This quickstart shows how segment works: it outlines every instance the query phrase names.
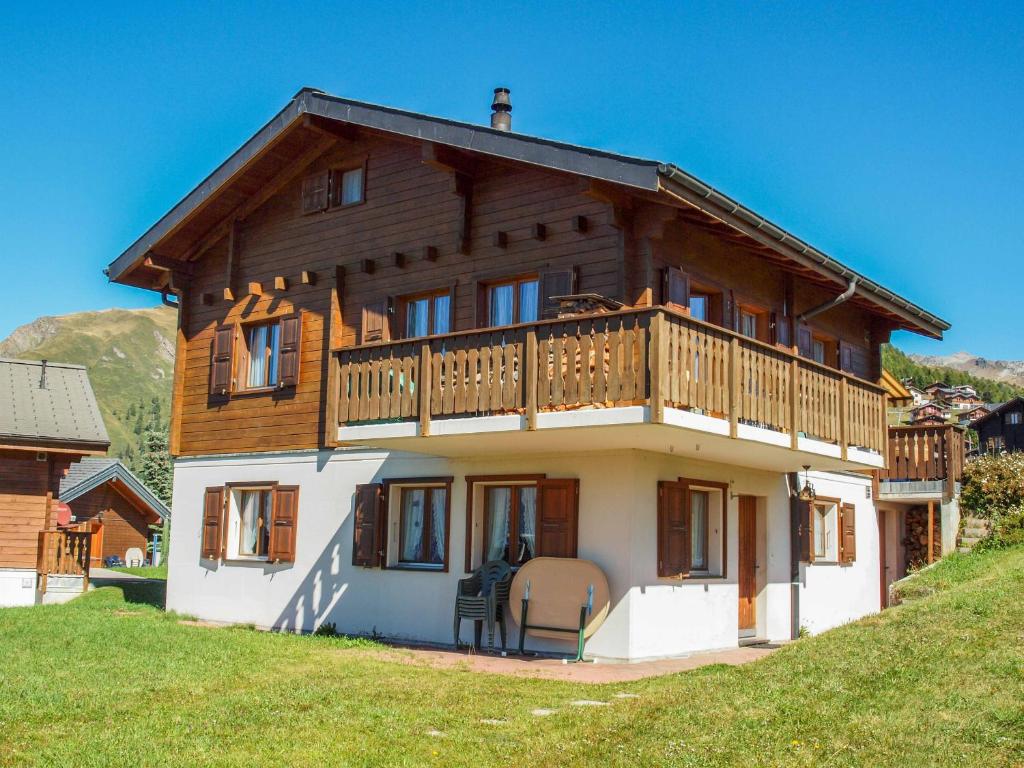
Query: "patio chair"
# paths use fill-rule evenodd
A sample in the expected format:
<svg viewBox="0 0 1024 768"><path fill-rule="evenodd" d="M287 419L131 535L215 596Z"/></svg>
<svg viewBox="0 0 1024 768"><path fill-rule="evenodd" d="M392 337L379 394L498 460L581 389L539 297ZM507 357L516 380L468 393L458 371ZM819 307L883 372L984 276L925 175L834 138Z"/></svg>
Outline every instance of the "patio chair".
<svg viewBox="0 0 1024 768"><path fill-rule="evenodd" d="M458 650L461 621L466 618L475 622L475 648L479 649L481 644L482 622L486 621L488 629L488 648L493 651L494 643L494 628L495 622L499 623L502 651L506 650L506 638L505 607L508 603L512 577L511 568L505 561L493 560L484 564L469 577L459 581L456 595L454 617L454 645Z"/></svg>

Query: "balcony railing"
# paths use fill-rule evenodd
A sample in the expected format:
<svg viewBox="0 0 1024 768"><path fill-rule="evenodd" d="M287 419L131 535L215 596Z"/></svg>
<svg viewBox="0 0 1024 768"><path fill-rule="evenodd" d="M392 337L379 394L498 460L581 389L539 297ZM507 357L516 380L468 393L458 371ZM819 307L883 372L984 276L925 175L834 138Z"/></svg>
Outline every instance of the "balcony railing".
<svg viewBox="0 0 1024 768"><path fill-rule="evenodd" d="M800 435L839 445L844 459L849 446L882 453L886 447L884 392L878 386L766 344L661 307L584 316L349 348L338 351L339 380L338 421L342 424L419 420L422 435L429 434L432 419L505 414L525 414L528 428L535 429L539 412L649 404L652 422L663 423L666 407L692 411L728 420L734 438L742 423L788 434L795 449Z"/></svg>
<svg viewBox="0 0 1024 768"><path fill-rule="evenodd" d="M46 530L38 532L37 571L40 578L39 590L45 593L47 580L50 575L65 576L83 576L83 588L87 588L89 571L91 540L91 532L80 530Z"/></svg>
<svg viewBox="0 0 1024 768"><path fill-rule="evenodd" d="M955 484L962 480L965 463L965 434L963 429L952 425L940 426L896 426L888 428L887 463L886 468L878 472L879 481L889 481L891 488L893 483L925 481L945 481L947 495L952 495Z"/></svg>

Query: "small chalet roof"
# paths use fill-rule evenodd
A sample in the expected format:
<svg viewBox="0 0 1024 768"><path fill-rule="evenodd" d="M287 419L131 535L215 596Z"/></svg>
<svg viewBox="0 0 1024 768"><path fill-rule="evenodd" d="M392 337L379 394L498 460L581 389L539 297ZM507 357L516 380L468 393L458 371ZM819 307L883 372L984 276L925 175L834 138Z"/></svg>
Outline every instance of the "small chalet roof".
<svg viewBox="0 0 1024 768"><path fill-rule="evenodd" d="M24 445L30 448L65 447L87 451L105 452L110 442L86 370L83 366L52 362L0 358L0 444Z"/></svg>
<svg viewBox="0 0 1024 768"><path fill-rule="evenodd" d="M856 279L855 297L879 309L904 327L939 339L949 323L860 274L676 166L649 159L637 158L507 131L337 97L312 88L302 88L282 110L107 267L110 280L159 290L167 258L179 259L187 253L180 241L196 242L216 231L242 207L246 192L263 188L287 167L284 157L301 157L315 139L357 128L425 142L447 151L464 152L530 164L615 185L677 207L684 208L711 221L739 231L831 287L844 289ZM166 248L172 237L178 240L178 248ZM264 161L269 168L257 171Z"/></svg>
<svg viewBox="0 0 1024 768"><path fill-rule="evenodd" d="M61 480L58 499L67 503L108 482L123 483L132 494L155 515L162 519L170 516L170 511L162 501L117 458L99 457L85 457L79 462L71 465L66 476Z"/></svg>
<svg viewBox="0 0 1024 768"><path fill-rule="evenodd" d="M1024 398L1020 397L1016 397L991 409L987 414L971 422L969 426L973 429L990 419L998 416L1007 411L1015 410L1016 408L1024 406Z"/></svg>

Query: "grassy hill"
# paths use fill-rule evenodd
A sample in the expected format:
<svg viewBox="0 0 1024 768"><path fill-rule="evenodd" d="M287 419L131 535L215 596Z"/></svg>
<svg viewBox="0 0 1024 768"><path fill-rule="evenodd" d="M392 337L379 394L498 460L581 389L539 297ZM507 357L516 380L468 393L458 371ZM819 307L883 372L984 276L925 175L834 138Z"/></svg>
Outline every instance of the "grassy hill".
<svg viewBox="0 0 1024 768"><path fill-rule="evenodd" d="M1024 387L980 377L948 367L924 365L913 360L899 349L891 345L884 345L882 349L882 358L883 366L899 379L910 378L916 386L923 387L937 381L942 381L952 386L963 385L972 385L985 402L1003 402L1024 394Z"/></svg>
<svg viewBox="0 0 1024 768"><path fill-rule="evenodd" d="M176 315L174 310L163 306L149 309L133 310L114 309L40 318L15 330L10 337L0 342L0 357L43 359L86 365L111 441L111 455L126 457L138 453L141 427L150 423L166 423L169 417L173 366Z"/></svg>

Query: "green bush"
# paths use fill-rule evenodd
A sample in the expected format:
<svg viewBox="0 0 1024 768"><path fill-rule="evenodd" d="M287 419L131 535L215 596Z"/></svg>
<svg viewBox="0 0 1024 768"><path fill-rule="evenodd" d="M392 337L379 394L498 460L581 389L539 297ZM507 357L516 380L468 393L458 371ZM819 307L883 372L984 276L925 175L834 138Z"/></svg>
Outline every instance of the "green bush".
<svg viewBox="0 0 1024 768"><path fill-rule="evenodd" d="M982 545L986 547L1001 546L1024 543L1024 453L1011 453L997 456L983 456L970 463L965 470L961 500L961 506L967 514L987 520L991 528L990 536Z"/></svg>

